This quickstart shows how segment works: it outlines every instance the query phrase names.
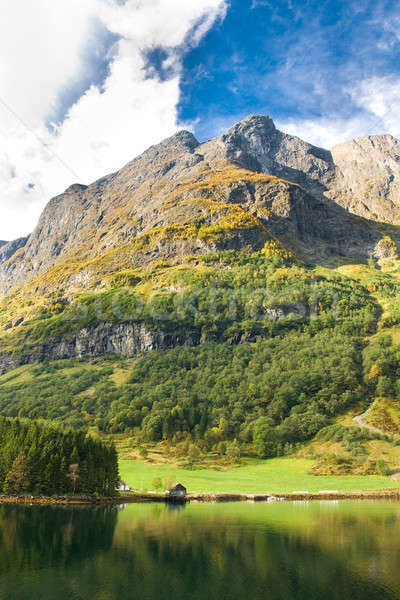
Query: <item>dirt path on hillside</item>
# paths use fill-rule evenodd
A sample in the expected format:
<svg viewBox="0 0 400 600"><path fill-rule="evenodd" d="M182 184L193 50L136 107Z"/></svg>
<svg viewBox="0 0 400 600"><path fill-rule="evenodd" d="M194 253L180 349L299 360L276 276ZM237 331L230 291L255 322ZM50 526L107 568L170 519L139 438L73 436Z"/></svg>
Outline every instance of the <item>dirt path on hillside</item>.
<svg viewBox="0 0 400 600"><path fill-rule="evenodd" d="M354 421L361 427L365 428L375 433L382 434L386 433L382 431L377 428L366 423L365 418L366 414L369 409L367 409L367 411L366 411L360 415L354 417L353 420Z"/></svg>

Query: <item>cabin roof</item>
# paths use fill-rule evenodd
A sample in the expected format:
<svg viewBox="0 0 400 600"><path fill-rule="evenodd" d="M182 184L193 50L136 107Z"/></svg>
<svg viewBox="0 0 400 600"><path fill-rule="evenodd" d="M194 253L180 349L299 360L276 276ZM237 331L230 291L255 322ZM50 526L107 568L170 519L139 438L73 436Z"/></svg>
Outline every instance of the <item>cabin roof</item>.
<svg viewBox="0 0 400 600"><path fill-rule="evenodd" d="M169 489L170 493L172 491L185 491L186 493L186 488L181 484L179 483Z"/></svg>

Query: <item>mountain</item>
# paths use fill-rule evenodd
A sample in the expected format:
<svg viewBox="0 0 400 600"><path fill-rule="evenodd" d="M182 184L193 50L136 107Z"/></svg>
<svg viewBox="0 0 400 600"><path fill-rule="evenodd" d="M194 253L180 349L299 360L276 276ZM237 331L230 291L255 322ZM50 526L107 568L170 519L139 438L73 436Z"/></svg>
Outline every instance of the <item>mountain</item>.
<svg viewBox="0 0 400 600"><path fill-rule="evenodd" d="M332 156L336 170L336 176L328 191L328 196L351 212L373 220L389 222L398 225L400 221L400 141L390 135L362 136L354 140L335 146L332 150Z"/></svg>
<svg viewBox="0 0 400 600"><path fill-rule="evenodd" d="M398 188L397 153L400 142L388 136L363 139L338 146L331 153L278 131L269 117L251 116L234 126L225 135L200 145L191 133L183 131L153 147L118 171L87 186L75 184L48 203L32 235L3 246L0 256L0 279L2 292L6 292L47 272L49 276L36 283L45 289L89 287L109 273L132 266L141 267L161 258L176 261L189 254L204 254L221 248L260 248L269 240L277 238L285 247L302 257L323 262L334 256L361 258L372 256L383 231L352 213L371 218L381 215L394 224L397 218L395 199ZM380 211L377 207L377 193L385 198ZM57 264L57 278L51 276Z"/></svg>
<svg viewBox="0 0 400 600"><path fill-rule="evenodd" d="M340 445L352 471L376 473L381 468L368 458L377 439L390 445L384 435L400 433L400 424L393 404L398 396L400 320L399 293L399 141L389 135L361 137L326 151L278 130L270 118L253 114L219 137L200 144L189 131L182 131L152 147L119 170L87 186L76 183L48 203L30 237L0 244L0 415L50 419L74 427L92 427L104 433L126 433L147 443L173 439L176 444L199 440L206 452L229 446L233 457L238 445L262 456L285 454L308 440L322 449L318 472L341 471L344 463L324 463L332 444ZM369 407L369 412L350 427L351 417Z"/></svg>

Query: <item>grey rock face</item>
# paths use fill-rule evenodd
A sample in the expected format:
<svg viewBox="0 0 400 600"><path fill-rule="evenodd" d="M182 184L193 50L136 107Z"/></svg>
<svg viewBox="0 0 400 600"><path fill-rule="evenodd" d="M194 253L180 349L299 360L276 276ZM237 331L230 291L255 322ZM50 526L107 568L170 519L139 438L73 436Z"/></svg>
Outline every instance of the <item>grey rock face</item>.
<svg viewBox="0 0 400 600"><path fill-rule="evenodd" d="M223 136L204 145L210 149L214 146L219 146L219 153L246 168L274 175L300 185L313 195L324 200L332 199L351 213L375 220L400 224L400 141L390 135L365 136L337 145L330 151L316 147L294 136L288 135L277 130L269 117L253 115L236 124Z"/></svg>
<svg viewBox="0 0 400 600"><path fill-rule="evenodd" d="M108 175L88 186L73 184L62 194L50 200L43 212L35 229L25 244L24 250L15 263L0 265L0 293L37 276L53 265L73 257L77 260L89 260L160 224L164 224L161 207L166 192L173 190L178 180L183 177L190 177L193 169L202 159L193 153L198 143L190 132L182 131L153 147L114 174ZM153 190L158 183L159 189Z"/></svg>
<svg viewBox="0 0 400 600"><path fill-rule="evenodd" d="M227 158L238 163L245 168L269 174L303 186L309 191L322 193L326 189L326 185L334 175L335 169L331 153L307 143L297 137L285 134L276 129L274 123L269 117L258 115L253 115L234 125L218 142L224 146Z"/></svg>
<svg viewBox="0 0 400 600"><path fill-rule="evenodd" d="M23 238L20 238L16 240L8 242L0 242L0 264L5 262L14 255L16 251L25 246L28 239L27 237Z"/></svg>
<svg viewBox="0 0 400 600"><path fill-rule="evenodd" d="M172 348L178 345L194 346L200 343L200 339L192 336L182 336L150 331L142 323L126 323L112 324L106 323L91 329L83 329L76 334L64 340L50 340L31 348L24 348L19 355L0 354L0 375L21 365L41 362L46 358L53 360L84 357L90 359L97 356L114 355L134 356L151 350Z"/></svg>
<svg viewBox="0 0 400 600"><path fill-rule="evenodd" d="M124 269L140 269L159 261L178 264L190 255L205 254L224 249L261 249L267 241L276 238L299 257L323 262L333 256L355 259L390 257L395 254L397 241L385 236L373 220L400 223L400 141L388 135L360 138L335 147L330 152L279 131L269 117L254 115L236 124L222 136L200 144L190 132L182 131L152 147L119 170L89 185L73 184L62 194L50 200L31 236L10 242L0 242L0 293L7 293L27 283L34 294L50 297L53 292L61 292L70 303L76 290L93 289L103 284L102 278ZM92 357L110 354L133 356L156 349L165 349L184 344L195 345L204 341L193 336L182 336L151 331L139 322L103 323L93 329L84 329L63 339L49 339L33 347L24 346L13 355L0 353L0 374L20 365L50 359ZM246 227L232 227L226 236L199 236L200 228L210 229L232 213L232 207L241 209L248 220ZM24 327L21 316L15 313L2 328ZM59 294L54 294L55 302L61 302ZM271 312L271 319L280 314Z"/></svg>
<svg viewBox="0 0 400 600"><path fill-rule="evenodd" d="M259 218L267 230L289 248L313 260L320 260L330 254L360 258L370 256L382 236L373 224L356 218L350 213L395 223L400 222L400 141L390 136L371 136L336 146L331 152L314 146L277 130L272 120L266 116L253 115L236 124L223 135L200 145L190 132L182 131L152 147L118 171L87 186L75 184L49 202L41 216L38 225L29 238L10 242L0 247L0 293L4 293L47 272L54 265L68 265L62 287L67 288L91 286L93 281L89 265L109 253L135 243L138 238L158 228L196 223L213 224L212 218L193 205L196 198L214 199L227 204L238 204ZM219 248L217 243L193 238L179 239L172 237L138 253L137 260L140 266L158 258L178 261L182 255L209 252ZM210 192L192 187L226 167L238 167L254 173L263 173L286 181L255 183L238 181L219 185ZM227 247L260 247L264 241L258 230L241 231L224 242ZM133 264L125 261L123 267L116 258L108 268L116 270Z"/></svg>
<svg viewBox="0 0 400 600"><path fill-rule="evenodd" d="M0 293L3 288L8 289L13 280L13 276L17 263L16 264L17 252L26 245L28 238L26 237L12 241L3 243L0 248Z"/></svg>
<svg viewBox="0 0 400 600"><path fill-rule="evenodd" d="M396 224L400 224L400 141L390 135L364 136L336 146L332 150L332 154L336 168L336 176L329 190L329 196L353 213L381 221L388 221Z"/></svg>

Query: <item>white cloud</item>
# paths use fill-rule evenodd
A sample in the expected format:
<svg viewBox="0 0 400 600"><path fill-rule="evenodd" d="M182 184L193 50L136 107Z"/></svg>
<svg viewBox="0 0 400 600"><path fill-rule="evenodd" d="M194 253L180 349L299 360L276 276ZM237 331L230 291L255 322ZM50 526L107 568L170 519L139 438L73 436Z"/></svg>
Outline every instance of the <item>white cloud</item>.
<svg viewBox="0 0 400 600"><path fill-rule="evenodd" d="M394 76L387 76L383 77L374 77L363 80L347 91L355 108L353 117L348 118L340 117L323 117L315 119L284 121L277 122L277 126L284 131L302 138L318 146L330 148L334 145L359 136L389 133L396 137L400 137L400 77Z"/></svg>
<svg viewBox="0 0 400 600"><path fill-rule="evenodd" d="M225 2L214 0L129 0L123 5L116 5L110 2L100 6L100 15L110 31L122 36L138 48L147 48L158 44L165 46L178 46L183 43L189 30L201 19L199 27L193 34L193 40L196 45L217 17L221 17L225 14L226 6Z"/></svg>
<svg viewBox="0 0 400 600"><path fill-rule="evenodd" d="M45 0L33 3L29 0L4 0L9 21L0 24L0 54L9 58L0 67L0 148L0 182L1 206L0 239L9 239L29 232L47 200L78 179L86 184L119 167L149 146L176 131L182 54L191 46L196 45L216 20L225 16L226 0L128 0L122 5L110 0ZM50 133L45 126L46 115L56 103L59 92L82 69L81 50L86 40L89 22L92 18L100 19L105 27L120 38L106 79L101 89L93 85L69 110L63 123ZM144 69L143 51L161 46L167 51L166 66L173 67L173 76L166 80L148 77Z"/></svg>
<svg viewBox="0 0 400 600"><path fill-rule="evenodd" d="M84 38L89 18L94 14L97 0L42 0L35 2L28 0L2 0L2 17L0 21L0 53L2 57L0 64L0 87L3 98L23 120L28 120L31 126L37 126L48 110L51 103L55 101L59 88L72 76L79 66L79 50ZM4 116L0 115L0 122L4 127Z"/></svg>
<svg viewBox="0 0 400 600"><path fill-rule="evenodd" d="M369 131L369 123L367 118L362 116L349 119L344 118L324 117L323 118L285 121L277 121L276 126L281 130L292 135L297 136L310 143L317 146L328 149L337 144L361 135L365 135L369 133L379 133L376 131Z"/></svg>
<svg viewBox="0 0 400 600"><path fill-rule="evenodd" d="M380 128L381 132L390 133L396 137L400 137L400 77L392 75L383 77L374 77L364 80L352 90L351 95L355 104L369 113L371 120L375 127Z"/></svg>

